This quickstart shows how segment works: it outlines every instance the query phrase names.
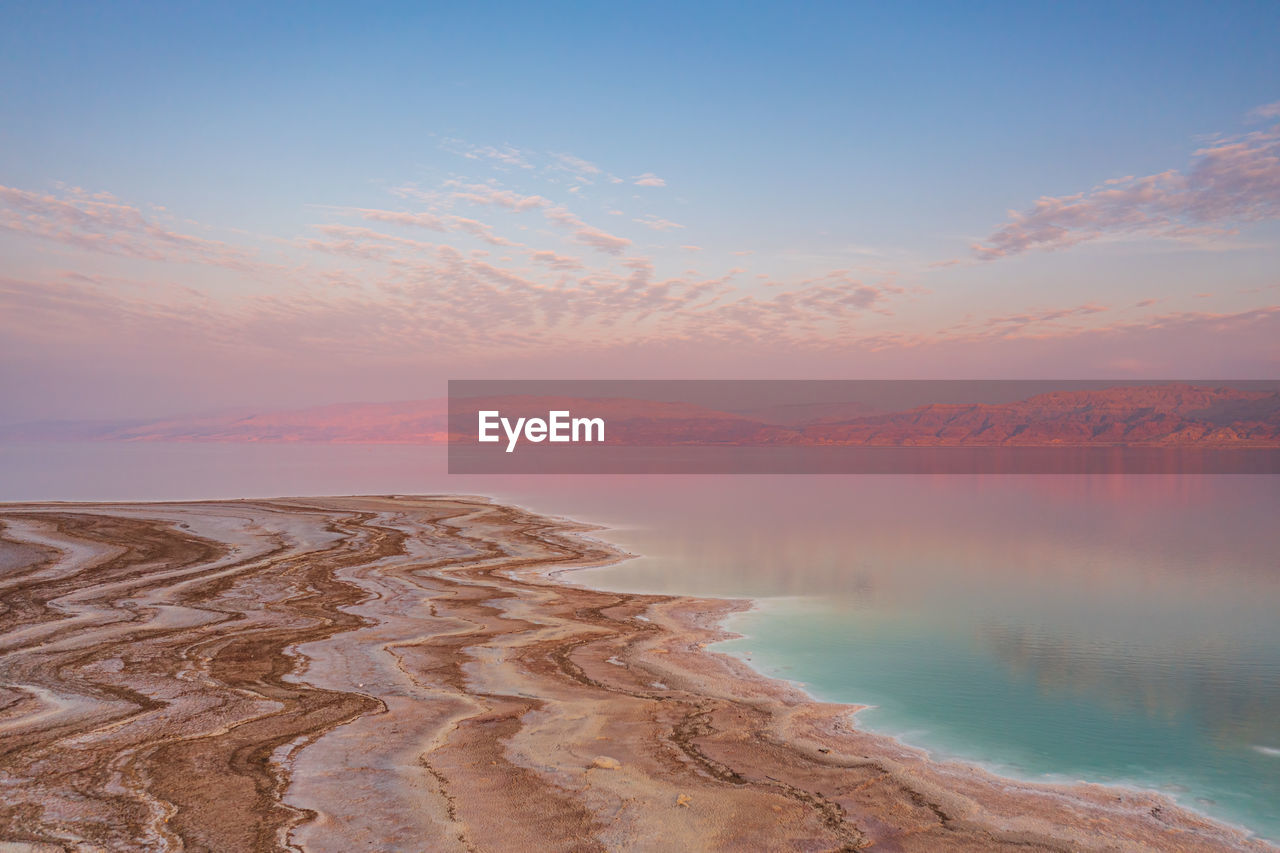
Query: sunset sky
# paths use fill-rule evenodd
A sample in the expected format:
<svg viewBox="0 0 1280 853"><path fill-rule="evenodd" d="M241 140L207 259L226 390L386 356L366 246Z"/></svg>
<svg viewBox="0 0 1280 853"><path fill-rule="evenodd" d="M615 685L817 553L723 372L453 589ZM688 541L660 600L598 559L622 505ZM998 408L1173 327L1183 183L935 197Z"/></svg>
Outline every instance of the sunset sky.
<svg viewBox="0 0 1280 853"><path fill-rule="evenodd" d="M1280 3L1267 3L721 4L383 4L373 11L327 4L2 4L0 20L0 423L47 418L100 418L442 396L446 378L948 378L1043 377L1276 378L1280 373Z"/></svg>

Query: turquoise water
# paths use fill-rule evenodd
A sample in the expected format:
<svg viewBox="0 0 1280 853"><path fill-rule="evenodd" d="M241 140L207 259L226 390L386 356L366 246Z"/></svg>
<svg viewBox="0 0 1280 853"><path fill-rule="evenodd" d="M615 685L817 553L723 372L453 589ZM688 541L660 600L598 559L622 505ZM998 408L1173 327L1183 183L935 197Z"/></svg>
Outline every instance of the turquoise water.
<svg viewBox="0 0 1280 853"><path fill-rule="evenodd" d="M1008 776L1134 784L1163 791L1184 804L1276 838L1277 764L1280 758L1255 741L1275 744L1274 727L1259 719L1248 722L1249 706L1275 709L1274 666L1271 685L1223 686L1223 681L1253 679L1248 672L1224 676L1211 661L1132 661L1123 649L1083 648L1071 652L1075 660L1067 665L1053 638L1021 630L959 642L954 631L917 621L856 618L818 602L789 602L735 621L732 627L750 637L722 644L722 650L748 655L762 672L802 682L817 697L874 706L858 715L859 724L926 747L939 756L972 759ZM1189 697L1212 691L1219 709L1147 695L1152 688ZM1092 674L1064 684L1059 677L1088 666ZM1158 666L1162 670L1154 680L1147 673Z"/></svg>
<svg viewBox="0 0 1280 853"><path fill-rule="evenodd" d="M1185 805L1280 840L1280 476L1099 476L449 477L435 448L357 446L134 445L0 446L0 499L150 499L318 494L473 492L611 526L601 535L642 556L613 567L579 573L579 581L618 589L754 598L759 609L733 619L731 627L747 636L721 645L766 672L800 682L820 698L870 705L857 722L943 756L972 760L1019 777L1121 783L1164 791Z"/></svg>
<svg viewBox="0 0 1280 853"><path fill-rule="evenodd" d="M767 673L798 682L818 698L873 706L857 715L858 723L945 757L966 759L1019 778L1118 783L1162 791L1183 804L1273 839L1280 838L1280 617L1280 493L1273 477L1130 478L1112 482L1069 478L855 478L846 482L782 482L764 490L745 480L723 488L685 483L680 499L647 524L607 535L646 557L584 576L590 583L626 589L756 597L757 610L731 618L729 628L746 636L719 645ZM712 521L699 533L696 519Z"/></svg>

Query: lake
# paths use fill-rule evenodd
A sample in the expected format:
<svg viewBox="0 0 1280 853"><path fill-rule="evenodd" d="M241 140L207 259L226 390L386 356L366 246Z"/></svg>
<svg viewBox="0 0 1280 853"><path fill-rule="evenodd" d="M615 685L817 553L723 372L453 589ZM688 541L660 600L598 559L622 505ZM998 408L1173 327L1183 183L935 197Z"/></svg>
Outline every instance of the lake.
<svg viewBox="0 0 1280 853"><path fill-rule="evenodd" d="M1239 475L448 476L441 448L365 445L174 444L64 444L0 445L0 500L143 500L307 494L464 492L486 494L544 511L609 525L603 537L642 557L575 576L581 582L618 589L753 598L758 605L729 624L744 637L721 645L770 674L800 682L816 697L869 705L857 721L945 757L963 758L1018 777L1107 782L1161 789L1182 804L1280 839L1280 516L1280 477Z"/></svg>

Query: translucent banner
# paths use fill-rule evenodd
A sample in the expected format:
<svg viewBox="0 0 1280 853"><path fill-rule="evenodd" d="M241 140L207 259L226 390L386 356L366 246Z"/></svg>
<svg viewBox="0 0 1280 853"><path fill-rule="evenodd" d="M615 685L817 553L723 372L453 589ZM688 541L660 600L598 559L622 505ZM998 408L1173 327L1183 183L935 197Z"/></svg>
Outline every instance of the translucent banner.
<svg viewBox="0 0 1280 853"><path fill-rule="evenodd" d="M951 380L947 381L807 380L456 380L449 382L449 470L458 474L811 473L927 474L1100 473L1280 473L1280 381Z"/></svg>

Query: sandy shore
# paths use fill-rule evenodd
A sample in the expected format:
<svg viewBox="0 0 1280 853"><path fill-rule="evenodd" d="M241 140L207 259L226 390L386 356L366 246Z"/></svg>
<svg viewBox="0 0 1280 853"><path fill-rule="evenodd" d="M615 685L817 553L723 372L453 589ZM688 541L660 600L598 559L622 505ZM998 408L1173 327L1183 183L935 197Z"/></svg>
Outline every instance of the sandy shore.
<svg viewBox="0 0 1280 853"><path fill-rule="evenodd" d="M0 504L0 843L7 850L732 850L1274 850L1152 795L1088 785L1052 786L1013 782L968 766L935 762L893 740L853 728L847 706L823 705L704 646L718 637L717 621L741 603L595 591L560 582L547 573L616 560L619 555L572 524L471 498L368 497L154 504Z"/></svg>

